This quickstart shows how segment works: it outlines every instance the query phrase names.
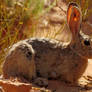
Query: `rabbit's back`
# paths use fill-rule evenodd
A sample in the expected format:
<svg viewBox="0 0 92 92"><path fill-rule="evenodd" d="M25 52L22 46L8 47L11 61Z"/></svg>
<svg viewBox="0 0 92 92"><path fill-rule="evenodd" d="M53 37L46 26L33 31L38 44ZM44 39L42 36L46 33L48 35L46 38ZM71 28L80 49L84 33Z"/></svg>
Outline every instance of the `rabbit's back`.
<svg viewBox="0 0 92 92"><path fill-rule="evenodd" d="M36 72L39 77L42 77L56 79L64 80L72 82L76 81L75 82L81 77L81 76L84 72L87 66L87 59L82 58L82 57L75 52L71 50L70 46L67 45L67 46L62 43L59 42L55 40L43 39L30 39L26 42L31 45L35 53L34 59L36 67Z"/></svg>

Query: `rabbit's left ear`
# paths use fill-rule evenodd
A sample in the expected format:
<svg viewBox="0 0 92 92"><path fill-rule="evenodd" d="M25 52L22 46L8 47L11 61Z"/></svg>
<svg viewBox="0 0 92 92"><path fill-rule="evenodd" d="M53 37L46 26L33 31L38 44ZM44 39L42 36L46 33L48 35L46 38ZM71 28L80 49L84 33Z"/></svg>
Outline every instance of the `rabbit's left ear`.
<svg viewBox="0 0 92 92"><path fill-rule="evenodd" d="M72 32L73 38L76 38L76 34L77 36L79 32L82 19L81 9L79 7L76 3L70 3L67 10L67 23L69 27L71 32Z"/></svg>

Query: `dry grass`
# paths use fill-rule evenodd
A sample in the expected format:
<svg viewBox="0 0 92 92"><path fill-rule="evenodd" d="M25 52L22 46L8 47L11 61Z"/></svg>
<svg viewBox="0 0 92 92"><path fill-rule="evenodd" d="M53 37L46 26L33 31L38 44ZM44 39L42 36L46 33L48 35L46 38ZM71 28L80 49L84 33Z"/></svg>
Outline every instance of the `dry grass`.
<svg viewBox="0 0 92 92"><path fill-rule="evenodd" d="M0 65L4 60L5 55L8 50L7 48L16 42L20 40L24 39L28 37L28 35L24 33L24 31L26 28L28 23L31 22L29 23L33 24L33 22L39 18L39 16L38 18L39 14L41 14L43 7L43 3L44 5L43 1L39 0L28 0L24 2L17 2L14 0L0 0ZM31 29L28 31L27 32L31 31L30 33L32 33L32 31Z"/></svg>

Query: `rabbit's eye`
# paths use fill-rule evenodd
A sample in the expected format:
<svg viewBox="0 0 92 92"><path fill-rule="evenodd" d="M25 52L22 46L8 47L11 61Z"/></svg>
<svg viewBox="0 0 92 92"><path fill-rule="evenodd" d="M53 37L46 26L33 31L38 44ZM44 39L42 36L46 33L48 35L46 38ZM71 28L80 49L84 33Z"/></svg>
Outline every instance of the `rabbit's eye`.
<svg viewBox="0 0 92 92"><path fill-rule="evenodd" d="M90 45L90 41L89 40L85 40L84 43L87 47L88 46Z"/></svg>

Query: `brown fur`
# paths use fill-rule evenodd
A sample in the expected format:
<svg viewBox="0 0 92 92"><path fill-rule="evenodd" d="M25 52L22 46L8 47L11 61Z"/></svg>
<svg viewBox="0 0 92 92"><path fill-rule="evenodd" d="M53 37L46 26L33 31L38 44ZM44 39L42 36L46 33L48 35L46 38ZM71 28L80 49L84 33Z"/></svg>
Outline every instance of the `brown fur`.
<svg viewBox="0 0 92 92"><path fill-rule="evenodd" d="M21 76L29 80L32 80L32 78L39 77L46 78L46 79L50 78L52 79L63 80L74 83L77 82L84 72L87 66L88 60L88 58L92 58L92 48L91 44L88 46L85 45L84 42L86 39L83 38L79 31L81 22L81 12L78 6L72 6L71 10L73 11L72 13L68 13L67 16L70 16L68 20L68 23L72 23L67 25L69 29L67 31L71 33L69 34L72 34L70 38L72 38L71 42L70 43L66 45L67 44L63 42L59 42L55 40L51 40L44 38L33 38L22 41L17 43L12 47L7 56L3 65L3 74L5 78L8 78L12 76L16 77L17 76ZM78 16L73 16L73 13L78 13ZM76 21L73 20L75 17L79 19ZM77 10L77 12L74 11ZM73 4L72 2L71 5ZM70 14L72 15L69 15ZM65 36L65 33L64 34Z"/></svg>

